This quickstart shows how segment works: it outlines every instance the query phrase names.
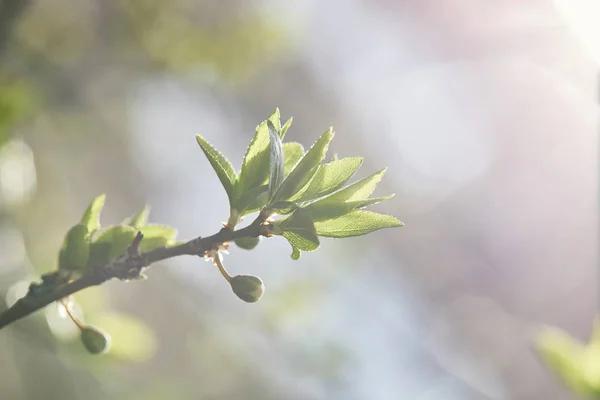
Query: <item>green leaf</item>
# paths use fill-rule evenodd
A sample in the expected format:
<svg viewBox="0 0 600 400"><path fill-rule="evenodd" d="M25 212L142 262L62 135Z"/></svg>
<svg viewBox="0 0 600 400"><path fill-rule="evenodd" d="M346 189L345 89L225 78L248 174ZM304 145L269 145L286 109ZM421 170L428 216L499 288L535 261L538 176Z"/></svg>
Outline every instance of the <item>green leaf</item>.
<svg viewBox="0 0 600 400"><path fill-rule="evenodd" d="M138 229L147 225L149 217L150 206L146 204L140 211L124 220L122 224L131 226Z"/></svg>
<svg viewBox="0 0 600 400"><path fill-rule="evenodd" d="M280 137L282 141L283 140L285 135L287 132L292 123L293 119L291 116L285 123L283 127L281 129L281 133Z"/></svg>
<svg viewBox="0 0 600 400"><path fill-rule="evenodd" d="M581 396L588 396L594 394L594 389L586 381L582 367L583 362L586 350L584 345L571 337L564 332L555 328L546 327L538 336L535 341L536 347L545 362L547 366L554 370L561 377L565 384Z"/></svg>
<svg viewBox="0 0 600 400"><path fill-rule="evenodd" d="M81 271L85 270L90 254L90 249L91 235L88 226L85 224L80 223L70 228L66 235L59 253L58 262L58 268L67 271Z"/></svg>
<svg viewBox="0 0 600 400"><path fill-rule="evenodd" d="M284 156L284 174L286 177L293 168L304 155L304 150L303 146L299 143L295 142L287 142L282 145Z"/></svg>
<svg viewBox="0 0 600 400"><path fill-rule="evenodd" d="M274 112L270 115L267 121L267 122L271 122L277 134L279 135L281 131L280 112L278 108L276 108Z"/></svg>
<svg viewBox="0 0 600 400"><path fill-rule="evenodd" d="M392 216L377 213L369 211L357 210L333 219L315 221L315 227L318 235L324 237L343 238L364 235L380 229L386 228L399 227L404 225L403 223Z"/></svg>
<svg viewBox="0 0 600 400"><path fill-rule="evenodd" d="M309 212L303 209L299 208L289 217L283 220L277 221L276 224L282 232L282 234L295 249L305 251L314 251L319 247L320 243L313 221Z"/></svg>
<svg viewBox="0 0 600 400"><path fill-rule="evenodd" d="M270 136L266 120L256 128L256 134L247 149L240 172L237 178L236 189L236 201L231 205L241 211L246 204L243 199L247 199L250 193L263 185L267 180L269 175L270 155Z"/></svg>
<svg viewBox="0 0 600 400"><path fill-rule="evenodd" d="M100 228L100 215L105 203L106 195L102 194L92 200L83 215L80 223L87 226L90 234Z"/></svg>
<svg viewBox="0 0 600 400"><path fill-rule="evenodd" d="M293 245L291 245L292 249L292 254L289 256L294 260L299 260L301 254L298 248L297 248Z"/></svg>
<svg viewBox="0 0 600 400"><path fill-rule="evenodd" d="M117 225L108 227L99 233L91 244L90 253L89 266L94 266L106 264L125 254L127 247L131 244L137 233L136 229L130 226L124 225Z"/></svg>
<svg viewBox="0 0 600 400"><path fill-rule="evenodd" d="M299 202L319 198L331 193L342 187L356 172L361 166L363 161L363 157L351 157L319 165L317 170L310 182L297 194L290 198Z"/></svg>
<svg viewBox="0 0 600 400"><path fill-rule="evenodd" d="M369 195L371 195L387 170L387 167L377 172L350 185L342 189L335 192L328 196L323 198L312 204L338 204L347 202L363 200L367 199Z"/></svg>
<svg viewBox="0 0 600 400"><path fill-rule="evenodd" d="M163 246L172 246L176 241L177 229L168 226L156 224L151 224L140 228L139 229L144 236L140 245L140 251L145 252L150 251Z"/></svg>
<svg viewBox="0 0 600 400"><path fill-rule="evenodd" d="M223 186L230 200L234 199L234 189L236 174L230 162L216 149L200 135L196 136L197 141L217 175Z"/></svg>
<svg viewBox="0 0 600 400"><path fill-rule="evenodd" d="M308 183L315 173L318 166L324 158L330 143L334 136L332 128L322 135L302 158L283 181L273 197L273 202L290 199L294 195Z"/></svg>
<svg viewBox="0 0 600 400"><path fill-rule="evenodd" d="M390 195L376 198L338 203L324 203L316 202L308 205L305 208L310 211L314 221L320 221L330 219L341 216L355 210L365 208L365 207L379 203L394 197L394 193Z"/></svg>
<svg viewBox="0 0 600 400"><path fill-rule="evenodd" d="M275 203L268 207L268 209L273 211L274 213L282 215L286 215L291 213L295 211L299 208L297 204L292 202L286 201L281 201Z"/></svg>
<svg viewBox="0 0 600 400"><path fill-rule="evenodd" d="M284 157L281 140L278 132L270 120L267 122L270 136L270 163L268 200L270 200L281 183L284 178Z"/></svg>
<svg viewBox="0 0 600 400"><path fill-rule="evenodd" d="M236 201L236 207L240 213L240 217L259 210L261 208L267 204L268 188L268 184L264 184L253 189L249 191L243 196Z"/></svg>

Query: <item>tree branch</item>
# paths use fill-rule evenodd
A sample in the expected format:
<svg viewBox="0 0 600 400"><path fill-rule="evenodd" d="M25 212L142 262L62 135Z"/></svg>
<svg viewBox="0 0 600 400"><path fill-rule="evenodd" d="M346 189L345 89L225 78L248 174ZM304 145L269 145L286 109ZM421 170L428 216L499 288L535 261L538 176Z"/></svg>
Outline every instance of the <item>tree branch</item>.
<svg viewBox="0 0 600 400"><path fill-rule="evenodd" d="M127 250L126 254L108 264L93 268L80 278L60 285L47 292L40 293L30 290L25 297L21 298L11 307L0 313L0 329L52 303L91 286L97 286L111 279L129 280L139 278L143 269L156 262L184 255L193 255L203 257L205 253L213 249L217 249L220 244L244 237L257 237L266 234L263 226L264 218L259 215L254 222L246 227L235 231L225 227L215 234L204 238L200 237L173 247L163 247L144 253L140 254L139 249L140 244L144 236L139 232Z"/></svg>

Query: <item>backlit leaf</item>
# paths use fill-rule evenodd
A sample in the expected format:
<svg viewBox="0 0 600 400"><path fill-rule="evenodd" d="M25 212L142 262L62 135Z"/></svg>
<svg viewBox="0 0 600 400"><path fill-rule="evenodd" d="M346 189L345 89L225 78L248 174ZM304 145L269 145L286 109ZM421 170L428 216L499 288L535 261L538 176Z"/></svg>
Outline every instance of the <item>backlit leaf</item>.
<svg viewBox="0 0 600 400"><path fill-rule="evenodd" d="M233 199L234 194L235 176L236 178L235 172L232 166L222 153L215 148L200 135L196 135L197 141L217 175L223 186L230 200Z"/></svg>
<svg viewBox="0 0 600 400"><path fill-rule="evenodd" d="M87 226L90 234L100 228L100 215L105 203L106 195L102 194L93 199L82 216L81 223Z"/></svg>
<svg viewBox="0 0 600 400"><path fill-rule="evenodd" d="M342 187L356 172L361 166L363 161L363 157L349 157L337 161L333 161L328 163L319 165L317 170L310 182L297 194L292 196L291 200L295 200L299 202L319 198L331 193Z"/></svg>
<svg viewBox="0 0 600 400"><path fill-rule="evenodd" d="M106 264L125 254L127 247L131 244L137 233L136 229L130 226L124 225L113 225L103 230L96 236L91 244L90 253L90 257L88 265L93 266Z"/></svg>
<svg viewBox="0 0 600 400"><path fill-rule="evenodd" d="M139 229L144 236L140 245L140 251L145 252L150 251L163 246L172 246L176 241L177 229L168 226L156 224L149 224Z"/></svg>
<svg viewBox="0 0 600 400"><path fill-rule="evenodd" d="M331 127L327 132L322 135L302 158L280 185L273 197L273 202L289 199L299 191L313 176L316 171L318 166L324 158L330 143L334 136Z"/></svg>
<svg viewBox="0 0 600 400"><path fill-rule="evenodd" d="M283 180L284 178L284 156L282 148L282 144L278 132L270 120L267 122L270 136L270 150L269 185L268 198L271 198Z"/></svg>
<svg viewBox="0 0 600 400"><path fill-rule="evenodd" d="M392 195L369 199L344 202L340 203L322 203L316 202L308 205L305 208L310 211L314 221L318 221L335 218L343 215L355 210L364 208L376 204L394 197L393 193Z"/></svg>
<svg viewBox="0 0 600 400"><path fill-rule="evenodd" d="M303 146L299 143L293 142L287 142L282 145L284 156L284 175L287 176L292 169L298 162L304 154L304 150Z"/></svg>
<svg viewBox="0 0 600 400"><path fill-rule="evenodd" d="M314 223L318 235L324 237L343 238L364 235L380 229L386 228L399 227L404 225L403 223L392 216L377 213L369 211L357 210L336 218L317 221Z"/></svg>

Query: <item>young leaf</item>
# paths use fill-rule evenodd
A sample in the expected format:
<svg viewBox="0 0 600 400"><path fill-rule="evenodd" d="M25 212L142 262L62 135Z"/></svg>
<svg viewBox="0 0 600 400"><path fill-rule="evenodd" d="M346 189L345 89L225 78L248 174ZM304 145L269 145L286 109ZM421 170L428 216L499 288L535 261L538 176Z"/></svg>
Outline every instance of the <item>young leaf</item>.
<svg viewBox="0 0 600 400"><path fill-rule="evenodd" d="M327 196L313 203L313 205L324 204L337 204L354 201L364 200L373 193L377 185L381 180L387 170L387 167L377 172Z"/></svg>
<svg viewBox="0 0 600 400"><path fill-rule="evenodd" d="M275 203L268 207L268 209L273 211L273 212L277 214L284 215L290 214L295 211L299 208L297 204L292 202L286 201L281 201Z"/></svg>
<svg viewBox="0 0 600 400"><path fill-rule="evenodd" d="M309 212L299 207L291 216L284 220L281 220L278 224L283 236L285 237L295 250L310 251L316 250L320 244L315 227Z"/></svg>
<svg viewBox="0 0 600 400"><path fill-rule="evenodd" d="M394 197L394 194L377 198L337 203L324 203L316 202L304 207L309 211L310 211L314 221L319 221L336 218L355 210L364 208L384 201Z"/></svg>
<svg viewBox="0 0 600 400"><path fill-rule="evenodd" d="M294 260L299 260L301 254L299 249L293 245L291 245L292 249L292 254L289 256Z"/></svg>
<svg viewBox="0 0 600 400"><path fill-rule="evenodd" d="M125 219L122 224L131 226L138 229L147 225L149 216L150 209L150 205L145 205L144 208L132 216Z"/></svg>
<svg viewBox="0 0 600 400"><path fill-rule="evenodd" d="M175 243L177 234L177 229L168 226L156 224L152 224L139 228L144 236L140 245L140 251L145 252L150 251L163 246L171 246Z"/></svg>
<svg viewBox="0 0 600 400"><path fill-rule="evenodd" d="M267 204L268 188L268 184L264 184L253 189L247 192L241 197L236 200L235 208L240 212L240 216L243 216L259 210L261 208Z"/></svg>
<svg viewBox="0 0 600 400"><path fill-rule="evenodd" d="M285 123L281 129L281 133L280 136L281 140L283 140L285 135L287 132L292 123L293 119L291 116Z"/></svg>
<svg viewBox="0 0 600 400"><path fill-rule="evenodd" d="M284 175L287 176L292 169L304 155L304 150L303 146L299 143L295 142L287 142L282 145L284 156Z"/></svg>
<svg viewBox="0 0 600 400"><path fill-rule="evenodd" d="M131 244L137 233L136 229L130 226L124 225L114 225L116 226L111 226L100 232L91 244L90 251L90 257L88 263L89 266L93 266L106 264L125 254L127 247Z"/></svg>
<svg viewBox="0 0 600 400"><path fill-rule="evenodd" d="M403 223L392 216L377 213L369 211L357 210L336 218L318 221L314 223L318 235L324 237L343 238L364 235L383 228L399 227L404 225Z"/></svg>
<svg viewBox="0 0 600 400"><path fill-rule="evenodd" d="M289 199L307 184L311 179L316 171L318 166L324 158L329 145L334 136L332 128L322 135L302 158L280 185L273 197L273 202Z"/></svg>
<svg viewBox="0 0 600 400"><path fill-rule="evenodd" d="M280 116L280 112L278 108L276 108L274 112L270 115L267 121L272 123L273 126L278 136L280 134L282 127L281 128Z"/></svg>
<svg viewBox="0 0 600 400"><path fill-rule="evenodd" d="M249 193L266 183L269 175L270 155L270 136L266 120L256 128L256 134L247 149L240 172L237 178L236 189L236 201L231 205L241 211L245 204L243 199L247 198Z"/></svg>
<svg viewBox="0 0 600 400"><path fill-rule="evenodd" d="M80 223L87 226L90 234L100 228L100 215L102 210L105 203L106 195L102 194L93 199L87 208L83 215Z"/></svg>
<svg viewBox="0 0 600 400"><path fill-rule="evenodd" d="M299 202L319 198L331 193L337 190L345 184L356 172L363 162L363 157L351 157L319 165L317 170L310 182L297 194L292 196L291 200L295 200Z"/></svg>
<svg viewBox="0 0 600 400"><path fill-rule="evenodd" d="M273 195L283 180L284 178L284 157L281 140L278 132L270 120L267 123L270 136L270 150L269 183L268 198L271 199Z"/></svg>
<svg viewBox="0 0 600 400"><path fill-rule="evenodd" d="M87 225L81 223L70 228L66 235L59 253L58 266L59 269L69 271L85 270L90 254L90 247L91 235Z"/></svg>
<svg viewBox="0 0 600 400"><path fill-rule="evenodd" d="M234 199L235 172L229 161L216 149L200 135L196 135L197 141L217 175L223 186L230 200Z"/></svg>

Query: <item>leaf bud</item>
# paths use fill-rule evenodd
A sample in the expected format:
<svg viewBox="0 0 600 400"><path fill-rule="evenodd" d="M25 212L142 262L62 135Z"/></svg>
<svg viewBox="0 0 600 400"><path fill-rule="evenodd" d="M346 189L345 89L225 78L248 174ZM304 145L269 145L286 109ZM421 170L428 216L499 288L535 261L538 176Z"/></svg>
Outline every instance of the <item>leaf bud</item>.
<svg viewBox="0 0 600 400"><path fill-rule="evenodd" d="M258 301L264 292L265 288L263 281L258 277L250 275L237 275L232 278L230 282L233 292L241 299L246 302L251 303Z"/></svg>
<svg viewBox="0 0 600 400"><path fill-rule="evenodd" d="M111 343L111 339L110 335L109 335L98 328L91 326L85 326L81 328L81 339L86 349L92 354L104 354L108 352L110 348Z"/></svg>
<svg viewBox="0 0 600 400"><path fill-rule="evenodd" d="M261 238L257 237L243 237L235 239L235 244L239 247L246 250L251 250L255 248L259 243Z"/></svg>

